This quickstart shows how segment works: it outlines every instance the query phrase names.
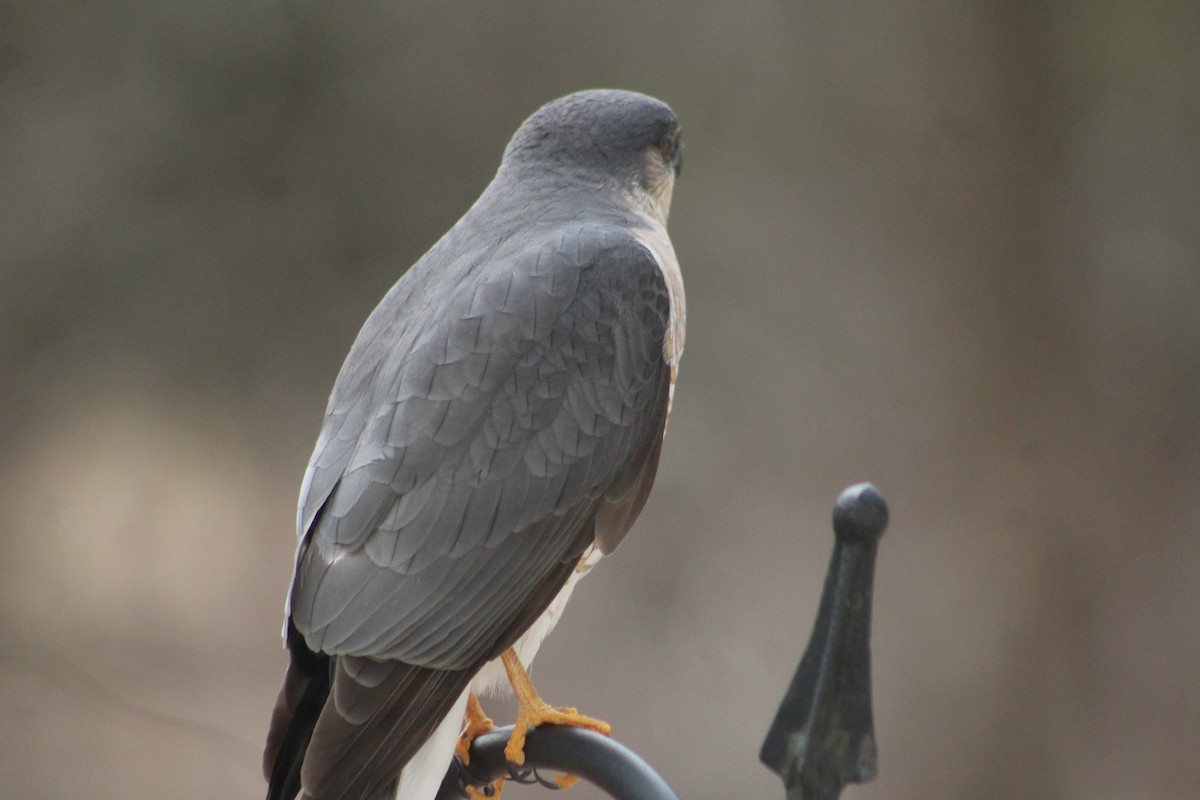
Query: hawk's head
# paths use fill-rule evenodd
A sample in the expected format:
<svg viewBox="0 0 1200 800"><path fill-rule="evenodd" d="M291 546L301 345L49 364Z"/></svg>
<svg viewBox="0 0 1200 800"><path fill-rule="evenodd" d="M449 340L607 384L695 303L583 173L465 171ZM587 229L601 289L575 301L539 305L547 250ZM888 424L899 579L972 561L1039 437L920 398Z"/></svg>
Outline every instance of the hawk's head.
<svg viewBox="0 0 1200 800"><path fill-rule="evenodd" d="M534 165L551 173L603 184L616 180L622 190L633 197L646 211L665 223L670 204L674 180L680 169L682 159L679 121L670 107L658 100L639 93L617 90L589 90L572 94L546 104L527 119L514 135L505 152L504 164L511 167Z"/></svg>

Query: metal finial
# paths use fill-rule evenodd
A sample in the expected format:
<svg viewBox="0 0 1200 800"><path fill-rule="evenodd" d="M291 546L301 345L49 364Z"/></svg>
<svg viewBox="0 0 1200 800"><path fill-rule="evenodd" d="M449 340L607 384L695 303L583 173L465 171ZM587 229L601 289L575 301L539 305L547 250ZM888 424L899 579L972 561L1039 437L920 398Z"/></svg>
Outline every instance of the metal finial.
<svg viewBox="0 0 1200 800"><path fill-rule="evenodd" d="M783 778L789 800L835 800L846 783L868 781L876 775L876 750L871 703L869 637L874 566L878 542L888 521L887 503L875 487L866 483L847 488L838 498L833 513L835 544L815 625L806 650L761 749L760 759Z"/></svg>

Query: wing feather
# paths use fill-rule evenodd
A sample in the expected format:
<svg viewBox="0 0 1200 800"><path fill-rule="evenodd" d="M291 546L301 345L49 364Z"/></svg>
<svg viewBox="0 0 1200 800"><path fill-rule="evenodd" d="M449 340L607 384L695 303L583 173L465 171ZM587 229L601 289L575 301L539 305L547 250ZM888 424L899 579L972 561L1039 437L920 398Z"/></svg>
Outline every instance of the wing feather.
<svg viewBox="0 0 1200 800"><path fill-rule="evenodd" d="M481 265L450 289L449 314L413 292L394 292L395 306L386 311L405 323L373 325L386 338L357 344L342 372L355 392L335 390L330 413L309 469L308 494L301 502L312 519L291 596L293 623L315 651L393 659L433 669L464 669L506 648L515 621L527 614L526 597L561 579L594 538L592 521L611 486L645 460L646 442L660 437L667 404L667 368L662 354L670 310L666 285L654 257L636 239L612 229L580 226L540 242L511 258Z"/></svg>

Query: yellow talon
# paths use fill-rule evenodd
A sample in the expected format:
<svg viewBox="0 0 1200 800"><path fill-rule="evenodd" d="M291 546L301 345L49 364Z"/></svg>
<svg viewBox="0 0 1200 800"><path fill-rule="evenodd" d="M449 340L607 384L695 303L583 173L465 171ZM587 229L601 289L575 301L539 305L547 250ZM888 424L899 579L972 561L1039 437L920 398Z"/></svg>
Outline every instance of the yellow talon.
<svg viewBox="0 0 1200 800"><path fill-rule="evenodd" d="M487 733L495 729L494 722L484 712L476 694L472 690L469 694L465 715L464 728L456 744L455 751L456 756L467 766L470 762L470 747L477 736Z"/></svg>
<svg viewBox="0 0 1200 800"><path fill-rule="evenodd" d="M513 650L509 647L501 657L518 703L518 710L516 724L505 750L506 759L517 765L523 765L525 761L524 746L528 730L546 724L552 724L586 728L609 736L612 727L606 722L579 714L575 708L555 708L544 702L534 688L525 669ZM575 778L575 776L561 776L565 778Z"/></svg>
<svg viewBox="0 0 1200 800"><path fill-rule="evenodd" d="M563 790L568 789L576 784L580 779L578 775L570 774L559 774L553 779L558 789Z"/></svg>

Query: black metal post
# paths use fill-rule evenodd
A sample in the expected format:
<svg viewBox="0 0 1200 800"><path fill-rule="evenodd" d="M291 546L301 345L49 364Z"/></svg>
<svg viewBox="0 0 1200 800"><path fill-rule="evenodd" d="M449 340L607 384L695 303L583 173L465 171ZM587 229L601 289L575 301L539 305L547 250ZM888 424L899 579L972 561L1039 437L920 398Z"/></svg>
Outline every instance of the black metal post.
<svg viewBox="0 0 1200 800"><path fill-rule="evenodd" d="M783 778L789 800L835 800L847 782L866 782L876 776L876 754L871 699L869 637L874 568L878 542L888 522L888 508L881 494L871 484L860 484L843 491L834 507L833 522L836 539L815 626L806 650L761 749L760 760Z"/></svg>

